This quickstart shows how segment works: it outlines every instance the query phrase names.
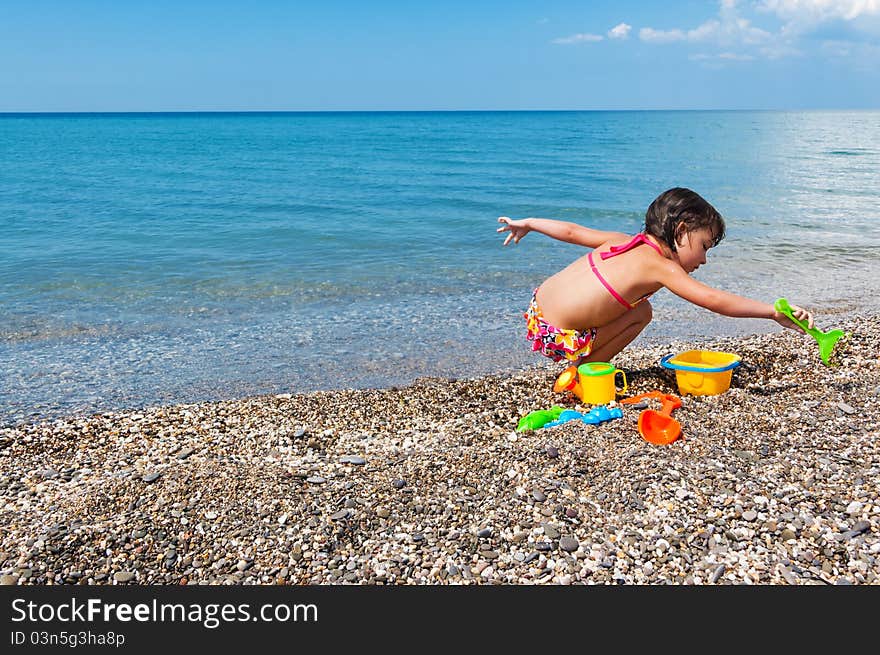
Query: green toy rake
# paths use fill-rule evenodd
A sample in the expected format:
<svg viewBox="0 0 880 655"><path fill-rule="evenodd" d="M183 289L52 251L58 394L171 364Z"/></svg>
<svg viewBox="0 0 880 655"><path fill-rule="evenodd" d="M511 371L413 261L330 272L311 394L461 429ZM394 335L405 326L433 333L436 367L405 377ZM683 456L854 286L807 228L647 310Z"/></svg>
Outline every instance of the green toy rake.
<svg viewBox="0 0 880 655"><path fill-rule="evenodd" d="M786 298L780 298L775 301L774 306L775 310L784 314L804 330L808 334L816 340L819 346L820 358L826 366L830 365L829 359L837 343L846 333L842 330L836 329L825 332L815 328L809 328L807 322L799 320L793 316L791 307Z"/></svg>

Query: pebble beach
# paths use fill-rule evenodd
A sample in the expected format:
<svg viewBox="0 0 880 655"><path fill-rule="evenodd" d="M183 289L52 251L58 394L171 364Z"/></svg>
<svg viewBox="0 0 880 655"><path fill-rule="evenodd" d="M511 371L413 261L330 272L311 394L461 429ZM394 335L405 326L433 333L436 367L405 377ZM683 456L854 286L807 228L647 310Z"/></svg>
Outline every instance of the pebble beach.
<svg viewBox="0 0 880 655"><path fill-rule="evenodd" d="M662 355L694 348L732 352L743 357L728 391L715 396L684 396L673 417L681 423L684 437L665 447L647 443L637 432L638 407L623 405L623 417L593 426L576 420L553 428L515 432L520 416L555 404L586 412L574 396L551 391L561 365L543 361L528 369L471 379L420 378L407 387L271 395L216 402L151 407L0 428L0 583L7 585L216 585L334 584L399 585L753 584L764 585L874 585L880 580L880 316L849 315L834 325L852 333L831 367L822 366L814 339L789 332L632 347L613 362L626 372L632 394L655 390L678 394L674 373L658 365Z"/></svg>

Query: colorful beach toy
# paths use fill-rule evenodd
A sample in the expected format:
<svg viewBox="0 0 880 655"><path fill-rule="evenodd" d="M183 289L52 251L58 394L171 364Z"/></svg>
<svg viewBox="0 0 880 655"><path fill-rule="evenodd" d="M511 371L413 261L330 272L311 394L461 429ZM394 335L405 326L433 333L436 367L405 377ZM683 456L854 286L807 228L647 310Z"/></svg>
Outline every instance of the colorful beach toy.
<svg viewBox="0 0 880 655"><path fill-rule="evenodd" d="M740 356L732 353L704 350L692 350L674 355L667 355L661 358L660 364L665 368L675 370L679 393L683 395L714 395L722 393L729 389L732 377L733 369L739 366L741 362Z"/></svg>
<svg viewBox="0 0 880 655"><path fill-rule="evenodd" d="M574 420L580 420L585 423L590 424L596 424L623 417L622 411L619 407L611 408L603 405L593 408L590 412L583 414L575 410L564 410L556 420L547 423L542 427L546 428L553 427Z"/></svg>
<svg viewBox="0 0 880 655"><path fill-rule="evenodd" d="M819 346L821 360L826 366L830 366L830 357L839 340L847 334L842 330L836 329L824 332L816 328L809 328L807 322L799 320L793 316L790 304L785 298L780 298L775 301L774 306L775 310L786 315L790 319L816 340Z"/></svg>
<svg viewBox="0 0 880 655"><path fill-rule="evenodd" d="M516 431L519 432L527 430L536 430L542 427L549 422L557 419L564 410L561 406L553 405L550 410L538 410L531 412L520 419L517 426Z"/></svg>
<svg viewBox="0 0 880 655"><path fill-rule="evenodd" d="M672 411L681 406L681 399L673 394L667 394L657 391L652 391L619 401L623 404L631 404L647 398L654 398L662 401L662 408L660 412L650 409L645 409L640 413L638 421L638 431L645 440L656 445L667 445L678 439L681 435L681 424L676 420L671 418Z"/></svg>

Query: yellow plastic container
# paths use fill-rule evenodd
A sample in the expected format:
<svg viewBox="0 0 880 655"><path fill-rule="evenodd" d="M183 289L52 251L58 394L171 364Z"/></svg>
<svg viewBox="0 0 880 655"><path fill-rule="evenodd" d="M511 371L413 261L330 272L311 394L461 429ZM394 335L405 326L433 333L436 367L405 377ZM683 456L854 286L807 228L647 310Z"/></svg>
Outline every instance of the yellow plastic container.
<svg viewBox="0 0 880 655"><path fill-rule="evenodd" d="M577 370L581 391L581 399L585 404L602 405L615 400L617 394L625 394L628 388L625 373L608 362L590 362L580 365ZM616 378L618 374L623 378L623 386L621 390L616 389Z"/></svg>
<svg viewBox="0 0 880 655"><path fill-rule="evenodd" d="M701 350L692 350L673 355L667 355L661 359L661 365L676 372L676 379L680 394L701 395L715 395L729 390L733 369L740 365L742 359L738 355L725 352Z"/></svg>
<svg viewBox="0 0 880 655"><path fill-rule="evenodd" d="M577 367L571 365L559 375L553 386L555 392L570 391L581 400L584 404L603 405L613 401L617 395L625 394L628 388L625 372L606 362L590 362ZM619 391L616 387L616 378L618 374L623 378L623 387Z"/></svg>

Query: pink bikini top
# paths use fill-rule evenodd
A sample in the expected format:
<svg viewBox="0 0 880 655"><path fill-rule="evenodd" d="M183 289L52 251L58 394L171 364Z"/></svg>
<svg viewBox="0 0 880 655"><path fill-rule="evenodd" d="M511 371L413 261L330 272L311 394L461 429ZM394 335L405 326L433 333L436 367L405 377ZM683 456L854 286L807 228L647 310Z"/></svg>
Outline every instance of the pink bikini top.
<svg viewBox="0 0 880 655"><path fill-rule="evenodd" d="M625 244L617 246L611 246L609 251L600 253L600 256L603 261L628 251L643 243L649 245L662 255L662 252L658 246L649 240L644 233L639 233L633 237L630 241ZM616 300L629 309L635 308L638 304L648 298L651 294L646 295L630 305L608 282L600 273L596 267L593 260L593 250L588 255L588 260L592 270L598 279Z"/></svg>

